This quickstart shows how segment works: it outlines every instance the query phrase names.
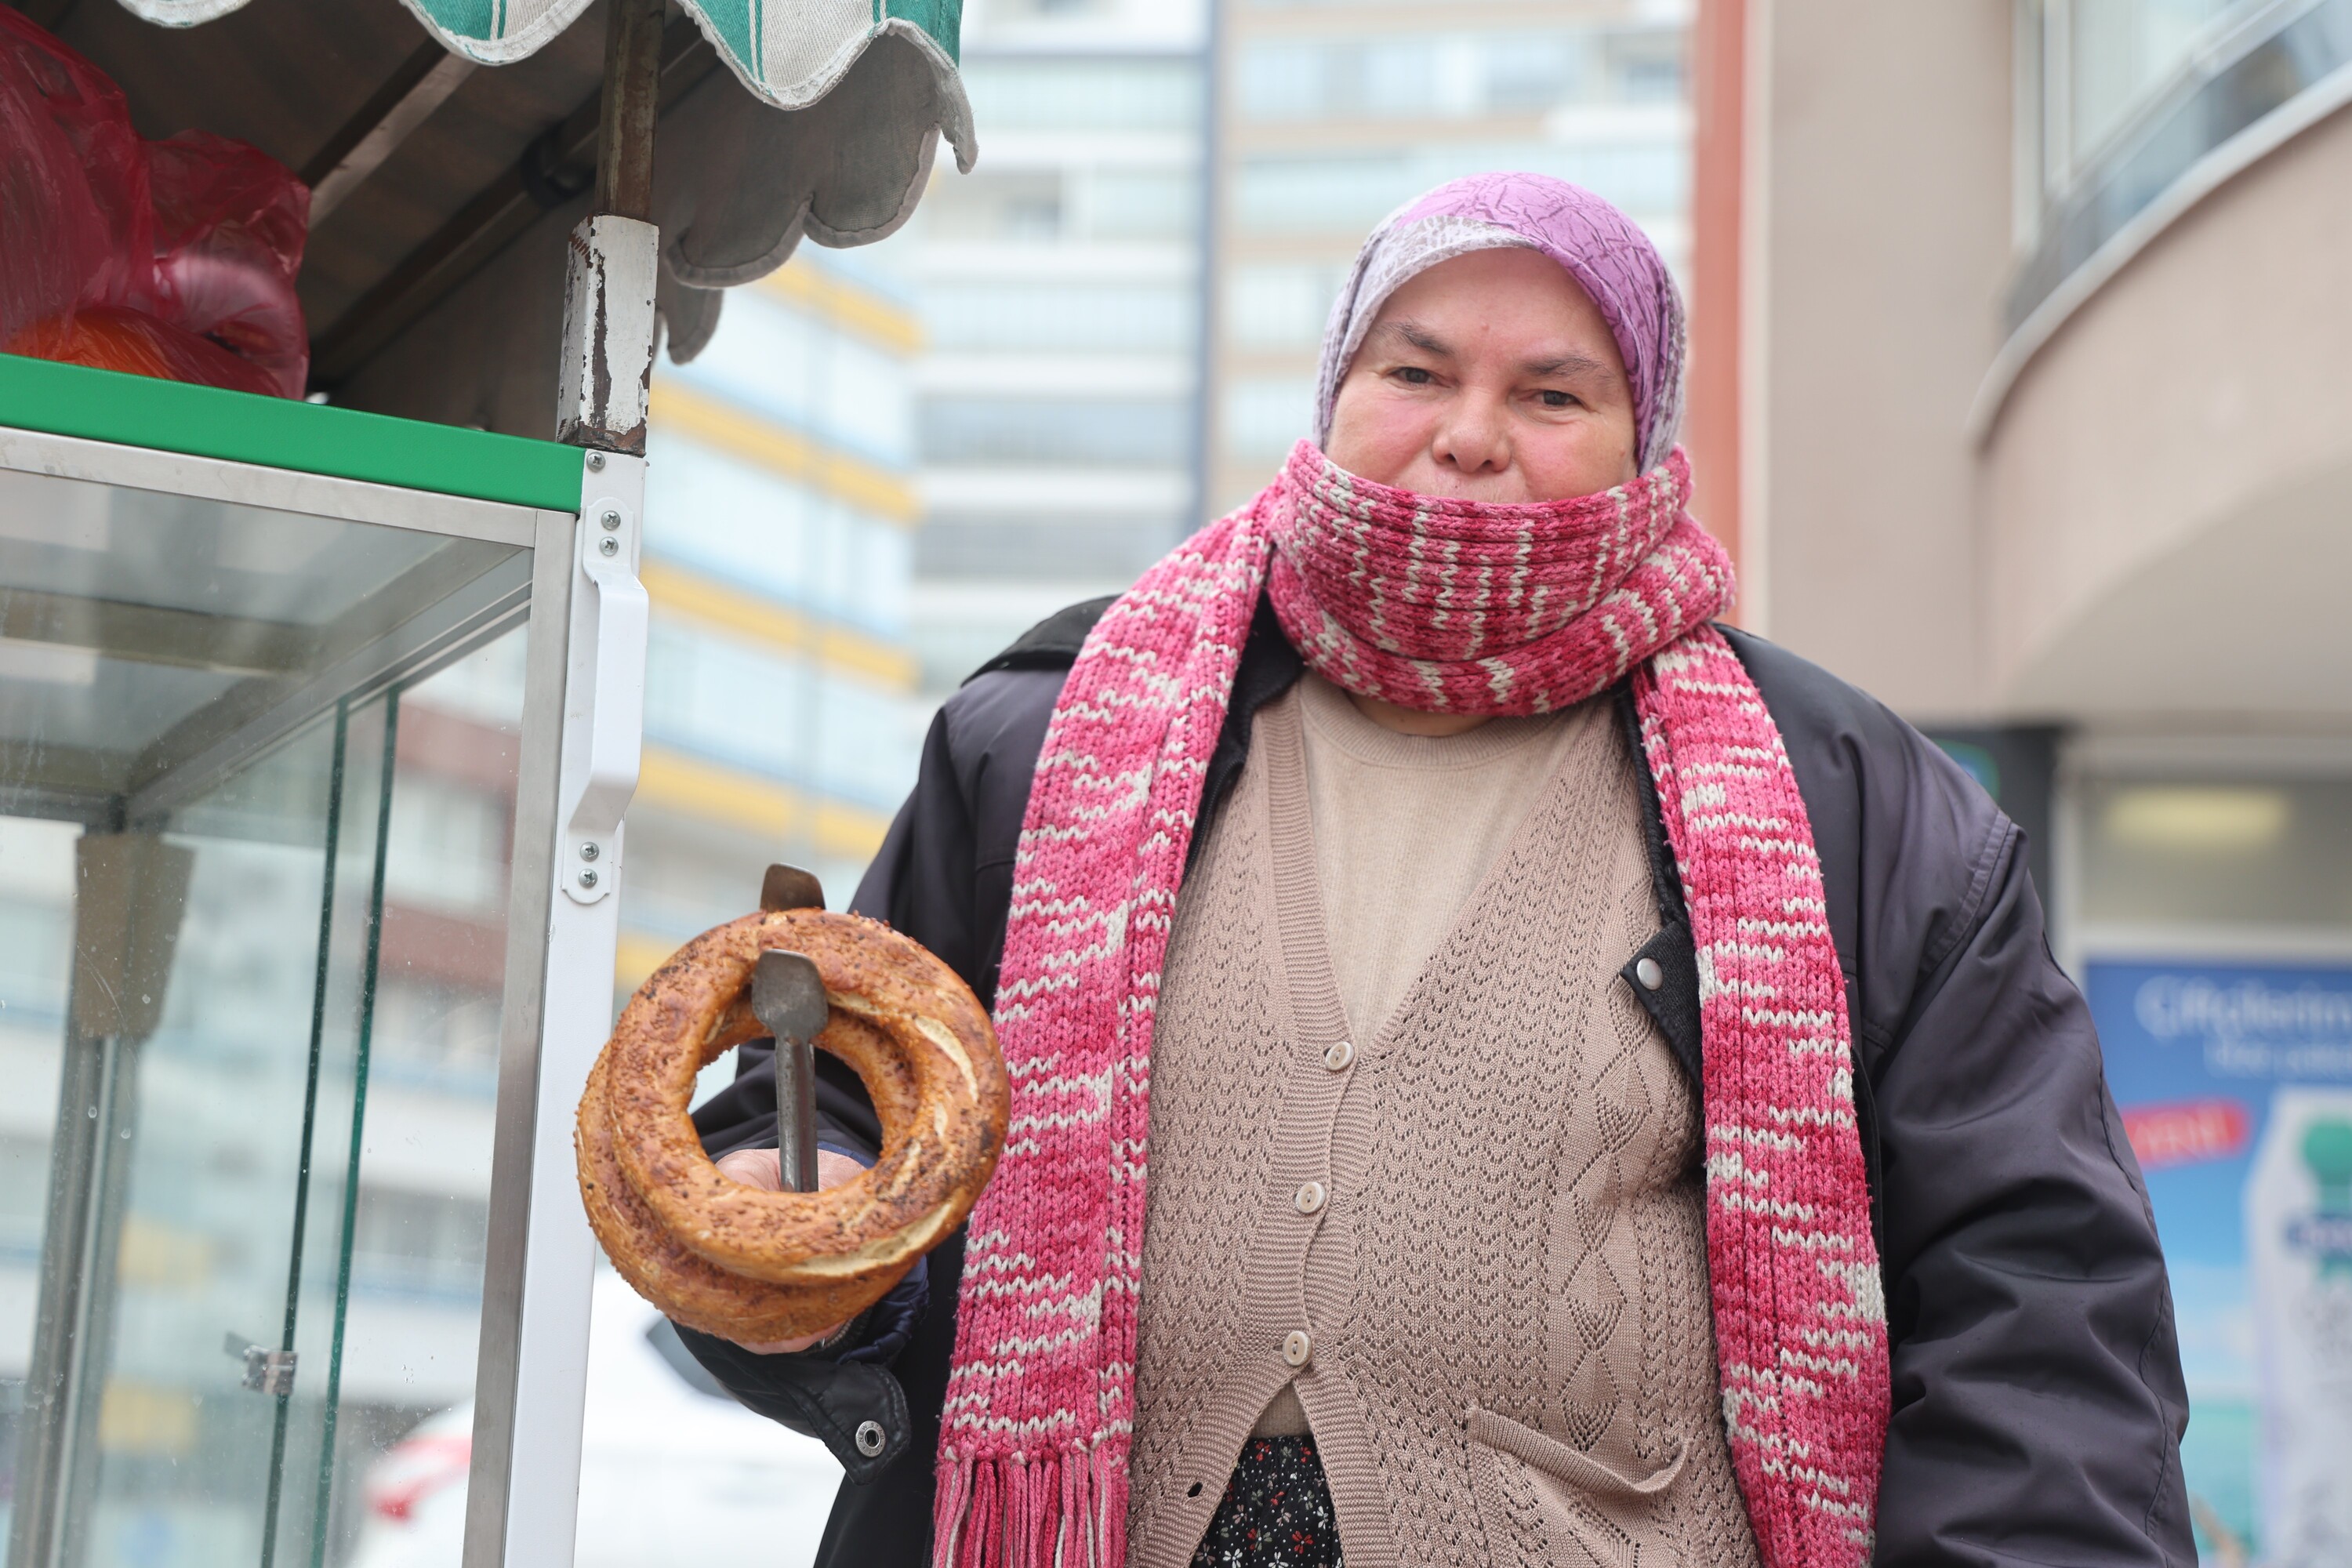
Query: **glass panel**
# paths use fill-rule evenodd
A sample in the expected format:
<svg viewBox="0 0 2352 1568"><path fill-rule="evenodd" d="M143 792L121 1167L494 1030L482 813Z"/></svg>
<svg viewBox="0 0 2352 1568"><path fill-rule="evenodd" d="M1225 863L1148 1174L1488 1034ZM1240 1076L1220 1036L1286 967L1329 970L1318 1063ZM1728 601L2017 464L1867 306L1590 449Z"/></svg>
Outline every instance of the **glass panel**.
<svg viewBox="0 0 2352 1568"><path fill-rule="evenodd" d="M2071 142L2078 163L2095 155L2139 107L2164 88L2221 18L2253 8L2248 0L2072 0L2069 58L2073 74L2068 101L2072 111Z"/></svg>
<svg viewBox="0 0 2352 1568"><path fill-rule="evenodd" d="M303 1230L334 1217L309 1212L310 1157L349 1138L351 1098L313 1094L328 1051L345 1058L334 1077L348 1081L352 986L320 963L321 888L329 913L365 915L376 821L366 795L379 793L384 721L380 703L341 724L320 724L172 816L155 857L134 869L127 898L178 922L159 1026L150 1037L112 1036L115 1072L100 1100L101 1121L113 1129L99 1160L100 1230L84 1331L98 1398L94 1465L68 1464L68 1563L262 1563L272 1514L284 1517L284 1459L316 1448L327 1407L319 1361L297 1365L286 1399L247 1384L271 1352L327 1350L334 1326L303 1323L289 1280L303 1263ZM119 1219L106 1201L118 1182L123 1194ZM351 943L331 939L330 954L342 958ZM84 900L96 891L85 859Z"/></svg>
<svg viewBox="0 0 2352 1568"><path fill-rule="evenodd" d="M357 1160L356 1195L335 1247L315 1246L318 1292L332 1288L349 1303L340 1358L324 1563L415 1568L459 1563L485 1263L509 864L520 755L526 635L520 629L400 695L370 1035L366 1040L363 1134L339 1151L331 1176L340 1195Z"/></svg>
<svg viewBox="0 0 2352 1568"><path fill-rule="evenodd" d="M2049 11L2020 13L2027 26L2020 47L2033 52L2024 75L2043 95L2039 126L2036 244L2011 284L2006 314L2011 329L2022 324L2074 273L2207 159L2300 97L2323 89L2352 58L2352 0L2305 0L2284 5L2257 0L2072 0L2071 10L2049 0Z"/></svg>
<svg viewBox="0 0 2352 1568"><path fill-rule="evenodd" d="M26 1374L31 1363L45 1210L47 1206L70 964L76 825L0 817L0 1072L13 1091L0 1100L0 1510L13 1506Z"/></svg>
<svg viewBox="0 0 2352 1568"><path fill-rule="evenodd" d="M0 590L6 597L0 634L0 678L11 698L0 710L0 744L9 747L0 791L53 790L85 798L123 795L155 778L241 716L263 709L331 666L394 633L490 574L519 584L522 552L504 545L0 468Z"/></svg>
<svg viewBox="0 0 2352 1568"><path fill-rule="evenodd" d="M480 1309L506 901L520 740L523 632L518 627L425 679L411 678L509 615L530 553L506 544L0 470L0 1059L16 1091L0 1121L0 1478L12 1564L319 1565L356 1561L395 1445L446 1411L462 1476Z"/></svg>
<svg viewBox="0 0 2352 1568"><path fill-rule="evenodd" d="M2094 923L2214 927L2251 925L2352 929L2352 784L2331 780L2263 782L2095 779L2083 784L2082 919Z"/></svg>
<svg viewBox="0 0 2352 1568"><path fill-rule="evenodd" d="M1097 131L1107 129L1185 132L1196 127L1202 103L1199 78L1190 60L1086 59L1078 63L976 58L966 62L961 74L977 119L997 130Z"/></svg>

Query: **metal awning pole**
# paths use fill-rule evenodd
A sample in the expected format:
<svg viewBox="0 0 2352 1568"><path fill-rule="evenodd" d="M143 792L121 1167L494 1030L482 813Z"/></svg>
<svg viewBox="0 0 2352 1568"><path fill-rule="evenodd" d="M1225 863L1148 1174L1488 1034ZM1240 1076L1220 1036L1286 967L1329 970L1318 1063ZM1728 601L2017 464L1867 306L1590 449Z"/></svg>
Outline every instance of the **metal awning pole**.
<svg viewBox="0 0 2352 1568"><path fill-rule="evenodd" d="M664 30L664 0L614 0L608 19L601 118L596 140L596 212L651 223L653 216L653 167Z"/></svg>

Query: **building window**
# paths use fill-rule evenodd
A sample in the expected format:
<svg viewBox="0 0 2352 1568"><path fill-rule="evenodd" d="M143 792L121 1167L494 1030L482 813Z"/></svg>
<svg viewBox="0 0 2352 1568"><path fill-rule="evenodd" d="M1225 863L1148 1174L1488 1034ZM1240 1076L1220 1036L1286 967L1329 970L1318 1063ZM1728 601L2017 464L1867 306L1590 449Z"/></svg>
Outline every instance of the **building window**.
<svg viewBox="0 0 2352 1568"><path fill-rule="evenodd" d="M873 462L901 468L911 462L903 363L878 348L749 289L730 291L725 306L725 327L688 365L663 364L662 377L715 394L747 410L816 436Z"/></svg>
<svg viewBox="0 0 2352 1568"><path fill-rule="evenodd" d="M1198 174L1187 169L1095 167L1061 171L1028 170L940 176L921 210L930 236L939 240L1010 243L1066 243L1183 240L1195 230L1201 214Z"/></svg>
<svg viewBox="0 0 2352 1568"><path fill-rule="evenodd" d="M1177 285L1080 282L1062 283L942 283L924 292L925 321L931 342L937 350L1035 353L1100 352L1145 353L1181 352L1192 344L1197 329L1197 299L1192 288Z"/></svg>
<svg viewBox="0 0 2352 1568"><path fill-rule="evenodd" d="M1678 121L1655 127L1654 136L1642 140L1614 136L1577 142L1436 145L1387 153L1260 157L1244 160L1239 167L1233 207L1239 228L1260 233L1362 232L1402 202L1451 179L1501 168L1552 174L1594 191L1638 219L1683 212L1688 183L1688 150Z"/></svg>
<svg viewBox="0 0 2352 1568"><path fill-rule="evenodd" d="M1224 337L1234 347L1255 349L1312 348L1318 344L1336 295L1345 279L1344 268L1307 263L1276 263L1235 266L1228 274L1224 307Z"/></svg>
<svg viewBox="0 0 2352 1568"><path fill-rule="evenodd" d="M1039 562L1050 563L1059 578L1118 583L1131 581L1158 559L1182 531L1175 516L1095 515L1053 517L1024 511L1017 515L933 512L918 538L917 570L921 577L1027 583L1036 580Z"/></svg>
<svg viewBox="0 0 2352 1568"><path fill-rule="evenodd" d="M2061 175L2072 174L2097 153L2139 108L2154 100L2188 63L2216 26L2261 4L2263 0L2063 0L2051 8L2046 25L2062 30L2064 68L2053 83L2059 89L2066 166Z"/></svg>
<svg viewBox="0 0 2352 1568"><path fill-rule="evenodd" d="M1686 90L1686 32L1678 28L1669 31L1622 33L1611 37L1604 48L1604 71L1609 99L1629 104L1683 103Z"/></svg>
<svg viewBox="0 0 2352 1568"><path fill-rule="evenodd" d="M1064 177L1058 171L977 171L968 175L940 174L918 212L930 237L943 241L1050 242L1062 237L1065 223Z"/></svg>
<svg viewBox="0 0 2352 1568"><path fill-rule="evenodd" d="M829 665L711 632L656 612L648 639L646 737L650 741L884 811L896 806L915 770L917 737L908 731L900 693Z"/></svg>
<svg viewBox="0 0 2352 1568"><path fill-rule="evenodd" d="M935 464L1049 464L1177 467L1189 458L1190 406L1182 401L1169 399L1089 398L933 397L923 401L920 416L925 461Z"/></svg>
<svg viewBox="0 0 2352 1568"><path fill-rule="evenodd" d="M2102 778L2085 781L2079 788L2081 866L2080 921L2094 931L2162 923L2207 931L2235 925L2352 931L2352 784L2335 781L2157 780Z"/></svg>
<svg viewBox="0 0 2352 1568"><path fill-rule="evenodd" d="M1311 435L1315 383L1312 377L1239 377L1228 383L1222 404L1223 443L1226 452L1235 458L1281 459L1297 441Z"/></svg>
<svg viewBox="0 0 2352 1568"><path fill-rule="evenodd" d="M483 1199L362 1183L352 1215L352 1270L364 1286L381 1290L478 1296L486 1257L488 1204Z"/></svg>
<svg viewBox="0 0 2352 1568"><path fill-rule="evenodd" d="M501 797L456 781L413 770L403 770L391 816L384 869L384 891L388 900L418 908L456 914L493 915L502 907L506 891L508 803Z"/></svg>
<svg viewBox="0 0 2352 1568"><path fill-rule="evenodd" d="M897 637L905 626L904 582L911 549L907 530L824 490L676 435L656 430L646 480L648 514L656 522L654 556L883 636Z"/></svg>
<svg viewBox="0 0 2352 1568"><path fill-rule="evenodd" d="M1098 170L1087 171L1077 179L1071 221L1075 237L1109 241L1184 239L1196 232L1201 214L1199 179L1190 171Z"/></svg>
<svg viewBox="0 0 2352 1568"><path fill-rule="evenodd" d="M2273 0L2040 0L2019 5L2021 218L2030 249L2011 289L2008 315L2012 329L2023 325L2068 278L2177 189L2192 171L2228 158L2230 146L2299 99L2326 91L2343 100L2342 71L2352 63L2352 0L2312 0L2284 5ZM2145 221L2133 233L2153 232Z"/></svg>
<svg viewBox="0 0 2352 1568"><path fill-rule="evenodd" d="M1339 119L1391 120L1454 120L1538 113L1570 104L1654 103L1681 100L1685 34L1677 27L1629 29L1591 28L1399 34L1364 38L1273 38L1250 43L1239 53L1234 90L1241 118L1269 123Z"/></svg>
<svg viewBox="0 0 2352 1568"><path fill-rule="evenodd" d="M1203 92L1197 65L1193 61L1074 58L1066 60L969 59L961 73L977 122L992 132L1047 130L1191 132L1199 124Z"/></svg>

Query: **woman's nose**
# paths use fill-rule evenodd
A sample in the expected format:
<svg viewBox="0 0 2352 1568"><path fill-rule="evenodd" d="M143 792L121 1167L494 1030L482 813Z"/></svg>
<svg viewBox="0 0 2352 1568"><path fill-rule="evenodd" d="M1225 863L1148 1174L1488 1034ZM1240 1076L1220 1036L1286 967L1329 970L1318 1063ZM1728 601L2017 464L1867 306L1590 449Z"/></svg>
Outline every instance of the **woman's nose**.
<svg viewBox="0 0 2352 1568"><path fill-rule="evenodd" d="M1450 466L1465 474L1501 473L1510 467L1512 456L1503 411L1486 398L1466 397L1457 401L1439 425L1431 454L1442 466Z"/></svg>

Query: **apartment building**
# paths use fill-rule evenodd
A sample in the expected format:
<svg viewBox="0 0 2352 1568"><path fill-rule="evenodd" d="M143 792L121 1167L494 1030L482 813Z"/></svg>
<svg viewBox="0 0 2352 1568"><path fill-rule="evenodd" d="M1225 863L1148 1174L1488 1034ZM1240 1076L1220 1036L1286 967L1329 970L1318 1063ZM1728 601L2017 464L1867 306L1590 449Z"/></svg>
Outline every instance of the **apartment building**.
<svg viewBox="0 0 2352 1568"><path fill-rule="evenodd" d="M1430 186L1466 174L1514 168L1559 175L1602 194L1640 222L1679 273L1688 251L1687 202L1690 125L1684 68L1689 8L1676 0L1378 0L1343 5L1318 0L1221 0L1219 55L1222 92L1216 132L1214 423L1209 503L1223 510L1254 495L1297 439L1308 435L1318 348L1331 302L1365 234L1390 210Z"/></svg>
<svg viewBox="0 0 2352 1568"><path fill-rule="evenodd" d="M836 908L846 901L912 778L924 715L914 703L918 668L910 641L910 575L920 517L911 367L922 337L913 302L889 273L858 254L804 249L766 280L731 291L718 335L690 364L658 367L654 390L643 578L652 602L643 778L629 814L619 985L631 989L686 938L754 907L762 867L785 860L817 871Z"/></svg>
<svg viewBox="0 0 2352 1568"><path fill-rule="evenodd" d="M912 626L927 696L935 700L1023 629L1068 602L1121 589L1186 531L1201 510L1197 482L1202 269L1205 6L1199 0L976 0L965 10L961 69L983 145L980 165L968 176L942 167L908 228L871 253L903 277L923 321L925 347L914 364L919 484L926 519L915 546Z"/></svg>

